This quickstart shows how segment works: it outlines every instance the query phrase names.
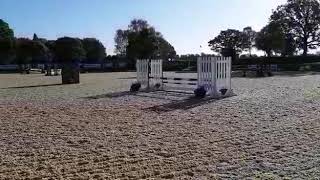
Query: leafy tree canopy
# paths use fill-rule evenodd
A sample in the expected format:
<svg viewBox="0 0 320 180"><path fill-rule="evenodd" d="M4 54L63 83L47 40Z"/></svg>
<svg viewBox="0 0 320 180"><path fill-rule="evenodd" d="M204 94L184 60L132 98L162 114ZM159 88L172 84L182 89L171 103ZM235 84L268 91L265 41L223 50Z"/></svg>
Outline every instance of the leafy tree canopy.
<svg viewBox="0 0 320 180"><path fill-rule="evenodd" d="M54 44L54 50L55 58L56 58L58 62L63 62L63 63L67 62L78 61L82 60L85 56L85 51L82 44L80 39L68 37L63 37L58 39L57 39Z"/></svg>
<svg viewBox="0 0 320 180"><path fill-rule="evenodd" d="M157 41L158 43L157 47L158 47L156 54L161 58L161 59L166 60L172 59L176 57L176 52L173 46L166 40L162 37L158 37Z"/></svg>
<svg viewBox="0 0 320 180"><path fill-rule="evenodd" d="M320 46L320 4L318 0L288 0L288 2L284 5L279 6L276 11L274 11L271 17L271 21L279 24L287 34L291 34L293 38L298 44L298 48L302 50L304 55L307 55L309 49L314 49Z"/></svg>
<svg viewBox="0 0 320 180"><path fill-rule="evenodd" d="M15 43L14 38L14 33L12 29L10 29L9 24L4 21L1 18L0 20L0 63L5 63L7 62L3 62L8 58L10 58L10 56L13 56L14 47Z"/></svg>
<svg viewBox="0 0 320 180"><path fill-rule="evenodd" d="M227 29L229 30L221 31L219 35L213 39L214 40L209 41L209 45L213 51L220 53L221 53L223 49L230 49L235 51L238 53L242 51L243 47L243 33L240 31L232 29Z"/></svg>
<svg viewBox="0 0 320 180"><path fill-rule="evenodd" d="M34 48L33 41L27 38L20 38L16 39L16 60L18 64L27 64L32 62L33 52Z"/></svg>
<svg viewBox="0 0 320 180"><path fill-rule="evenodd" d="M115 53L122 57L125 57L126 56L126 52L128 44L128 39L129 31L127 30L122 30L120 29L116 31L116 35L114 39L115 43Z"/></svg>
<svg viewBox="0 0 320 180"><path fill-rule="evenodd" d="M252 50L254 46L255 40L257 34L258 33L251 28L253 27L247 27L243 29L243 49L250 52L248 53L251 55Z"/></svg>
<svg viewBox="0 0 320 180"><path fill-rule="evenodd" d="M175 57L176 53L173 46L167 41L163 37L161 33L156 31L153 27L149 25L147 21L139 19L134 19L136 20L132 20L130 24L126 30L119 30L116 32L115 43L116 53L121 56L125 56L132 59L139 58L150 58L152 57L157 58L161 58L165 60Z"/></svg>
<svg viewBox="0 0 320 180"><path fill-rule="evenodd" d="M37 34L34 33L33 38L34 41L38 41L39 39L37 35Z"/></svg>
<svg viewBox="0 0 320 180"><path fill-rule="evenodd" d="M145 29L153 28L148 24L149 23L145 20L141 19L134 19L134 21L133 19L128 27L128 30L131 32L135 32L137 33L143 31Z"/></svg>
<svg viewBox="0 0 320 180"><path fill-rule="evenodd" d="M51 57L51 53L49 49L43 42L39 41L33 41L32 59L34 63L43 62L47 62L49 61Z"/></svg>
<svg viewBox="0 0 320 180"><path fill-rule="evenodd" d="M0 39L9 39L13 40L14 36L14 33L12 29L10 29L9 24L4 21L1 18L0 21Z"/></svg>
<svg viewBox="0 0 320 180"><path fill-rule="evenodd" d="M106 50L103 44L98 40L94 38L86 38L82 40L83 47L86 52L86 59L90 61L94 61L99 62L105 58L106 56Z"/></svg>
<svg viewBox="0 0 320 180"><path fill-rule="evenodd" d="M268 56L271 56L273 52L276 53L281 53L284 48L284 43L285 37L283 32L280 26L276 23L270 23L261 30L257 35L255 45L256 43L256 48L260 50L265 51Z"/></svg>
<svg viewBox="0 0 320 180"><path fill-rule="evenodd" d="M16 41L16 57L17 63L21 64L36 63L43 61L47 61L50 55L49 49L46 46L46 45L39 41L34 41L27 38L18 38Z"/></svg>
<svg viewBox="0 0 320 180"><path fill-rule="evenodd" d="M157 49L157 39L155 35L154 37L154 32L150 29L145 28L138 32L130 32L128 38L127 55L128 57L133 59L137 58L139 59L150 58L153 56Z"/></svg>

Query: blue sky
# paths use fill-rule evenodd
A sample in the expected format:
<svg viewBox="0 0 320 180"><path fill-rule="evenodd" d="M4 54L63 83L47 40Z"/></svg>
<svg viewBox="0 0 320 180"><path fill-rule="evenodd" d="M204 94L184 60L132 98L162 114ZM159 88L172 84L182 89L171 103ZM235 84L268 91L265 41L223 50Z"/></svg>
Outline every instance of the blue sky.
<svg viewBox="0 0 320 180"><path fill-rule="evenodd" d="M198 53L203 52L208 53L212 52L207 45L209 40L215 37L220 31L228 28L232 28L241 30L247 26L251 26L256 30L260 30L267 22L269 17L274 9L279 5L285 3L286 0L0 0L0 18L8 22L14 30L17 37L32 37L33 33L37 33L38 36L49 39L55 39L62 36L81 37L96 37L105 44L108 54L113 53L115 31L120 28L124 30L133 18L141 18L145 19L159 31L163 34L166 39L174 46L178 54Z"/></svg>

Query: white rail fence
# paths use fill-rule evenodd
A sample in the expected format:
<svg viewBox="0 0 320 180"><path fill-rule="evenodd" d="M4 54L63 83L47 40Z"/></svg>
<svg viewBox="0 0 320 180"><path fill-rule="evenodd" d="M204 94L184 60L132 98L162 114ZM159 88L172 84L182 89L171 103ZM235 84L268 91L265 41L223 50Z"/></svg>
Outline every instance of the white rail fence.
<svg viewBox="0 0 320 180"><path fill-rule="evenodd" d="M19 68L19 66L17 65L0 65L0 70L6 71L9 70L18 70Z"/></svg>
<svg viewBox="0 0 320 180"><path fill-rule="evenodd" d="M187 78L173 78L163 77L163 69L162 60L137 60L137 81L148 88L155 86L157 83L162 88L167 87L163 84L172 84L182 86L186 89L190 89L190 85L196 86L192 89L196 89L198 87L204 87L209 95L213 97L225 96L229 96L232 92L231 81L231 66L232 66L230 57L216 57L204 56L198 58L197 65L197 79ZM227 90L223 96L221 92L223 90ZM192 83L192 81L196 81L198 83ZM169 82L170 80L176 82Z"/></svg>

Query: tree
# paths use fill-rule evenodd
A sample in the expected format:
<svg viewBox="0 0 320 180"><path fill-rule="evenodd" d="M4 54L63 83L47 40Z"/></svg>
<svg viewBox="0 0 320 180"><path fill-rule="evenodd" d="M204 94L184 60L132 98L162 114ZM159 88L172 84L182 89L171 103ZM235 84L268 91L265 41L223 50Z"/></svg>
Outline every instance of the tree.
<svg viewBox="0 0 320 180"><path fill-rule="evenodd" d="M257 33L251 28L253 27L247 27L243 29L243 48L244 50L248 50L251 57L252 51L252 49L254 46L256 35Z"/></svg>
<svg viewBox="0 0 320 180"><path fill-rule="evenodd" d="M285 34L284 43L284 48L282 52L282 56L293 56L296 52L297 48L297 44L295 39L294 38L292 34L288 33L289 34Z"/></svg>
<svg viewBox="0 0 320 180"><path fill-rule="evenodd" d="M268 57L269 57L274 53L280 53L283 51L284 47L285 36L281 28L278 24L274 23L271 23L266 26L259 32L258 31L256 39L255 41L255 45L258 50L260 50L265 51Z"/></svg>
<svg viewBox="0 0 320 180"><path fill-rule="evenodd" d="M175 58L176 56L177 55L175 50L173 46L166 40L162 37L158 37L157 40L158 44L157 46L158 48L156 54L158 57L159 58L165 60L170 60Z"/></svg>
<svg viewBox="0 0 320 180"><path fill-rule="evenodd" d="M128 37L127 56L132 59L147 59L151 58L155 55L154 52L156 52L157 48L157 39L155 35L154 37L154 32L150 29L145 28L138 32L131 32Z"/></svg>
<svg viewBox="0 0 320 180"><path fill-rule="evenodd" d="M219 35L213 39L214 40L209 41L209 45L213 51L217 52L221 54L235 54L232 52L238 53L242 52L243 46L243 33L237 30L231 29L227 29L229 30L221 31Z"/></svg>
<svg viewBox="0 0 320 180"><path fill-rule="evenodd" d="M119 30L116 32L115 43L115 48L116 48L115 52L122 57L126 57L132 60L131 63L132 67L134 64L134 59L139 58L161 58L165 60L172 58L176 55L174 48L167 40L165 40L161 33L156 31L153 27L149 25L147 21L139 19L133 19L130 24L126 30Z"/></svg>
<svg viewBox="0 0 320 180"><path fill-rule="evenodd" d="M129 35L131 38L135 38L136 38L141 31L147 29L152 28L148 23L147 21L140 19L133 19L128 26L129 27L125 30L120 30L122 29L117 30L115 38L115 52L119 55L128 57L128 52L127 52L129 44L129 39ZM135 41L132 39L130 41L133 42Z"/></svg>
<svg viewBox="0 0 320 180"><path fill-rule="evenodd" d="M16 59L18 64L26 64L31 63L33 55L32 50L33 52L33 41L27 38L19 38L17 39L16 40Z"/></svg>
<svg viewBox="0 0 320 180"><path fill-rule="evenodd" d="M57 69L55 64L53 64L57 62L57 60L55 54L55 40L51 40L41 39L39 40L44 43L48 49L49 50L49 54L48 58L46 62L46 68L47 72L46 76L51 76L51 71L53 65L54 70L54 74L57 75L58 75Z"/></svg>
<svg viewBox="0 0 320 180"><path fill-rule="evenodd" d="M1 18L0 21L0 38L7 39L13 39L14 37L14 33L12 29L10 29L9 24L4 21Z"/></svg>
<svg viewBox="0 0 320 180"><path fill-rule="evenodd" d="M49 61L51 54L49 49L45 44L38 40L33 40L32 57L32 62L35 63L45 63Z"/></svg>
<svg viewBox="0 0 320 180"><path fill-rule="evenodd" d="M225 57L232 57L233 60L235 60L239 53L234 49L232 48L222 48L220 54Z"/></svg>
<svg viewBox="0 0 320 180"><path fill-rule="evenodd" d="M72 38L68 37L64 37L56 40L54 50L55 57L57 61L63 64L62 69L62 83L65 84L70 84L79 83L79 63L85 56L85 51L82 44L80 39Z"/></svg>
<svg viewBox="0 0 320 180"><path fill-rule="evenodd" d="M38 41L39 39L37 35L37 34L34 33L33 38L34 41Z"/></svg>
<svg viewBox="0 0 320 180"><path fill-rule="evenodd" d="M128 29L130 32L134 32L137 33L142 31L142 30L151 28L151 27L146 20L140 19L134 19L134 21L133 19L128 27Z"/></svg>
<svg viewBox="0 0 320 180"><path fill-rule="evenodd" d="M272 22L266 26L257 34L256 41L256 47L258 50L262 50L266 52L267 56L270 57L274 53L282 53L285 47L285 35L280 25ZM260 67L256 74L259 76L264 76L263 69L263 67L266 67L266 64L260 64ZM268 75L270 76L272 75L271 70L271 64L270 59L269 57L269 62Z"/></svg>
<svg viewBox="0 0 320 180"><path fill-rule="evenodd" d="M38 41L34 41L27 38L18 38L16 41L16 64L17 62L20 66L21 70L27 70L26 65L33 63L38 63L42 61L46 61L49 57L49 50L42 42Z"/></svg>
<svg viewBox="0 0 320 180"><path fill-rule="evenodd" d="M32 60L33 63L48 63L46 62L50 61L51 54L50 49L46 46L47 40L45 39L38 38L37 34L34 33L32 42L33 40Z"/></svg>
<svg viewBox="0 0 320 180"><path fill-rule="evenodd" d="M106 56L106 50L103 44L98 40L94 38L86 38L82 40L83 47L86 52L86 58L88 61L95 62L101 62Z"/></svg>
<svg viewBox="0 0 320 180"><path fill-rule="evenodd" d="M279 6L276 11L274 11L271 17L271 21L276 22L281 25L286 32L291 34L298 44L298 48L303 50L303 55L307 55L309 49L314 49L320 46L320 4L318 0L288 0L288 2L284 5Z"/></svg>
<svg viewBox="0 0 320 180"><path fill-rule="evenodd" d="M33 52L33 41L27 38L18 38L16 41L16 61L20 68L21 72L26 71L27 71L28 74L28 69L26 66L26 65L31 63L32 62Z"/></svg>
<svg viewBox="0 0 320 180"><path fill-rule="evenodd" d="M128 44L128 37L129 31L127 30L123 30L119 29L118 31L117 29L116 35L114 39L115 43L115 53L122 57L125 57L126 55L126 51Z"/></svg>
<svg viewBox="0 0 320 180"><path fill-rule="evenodd" d="M10 63L6 60L8 60L13 57L14 51L15 42L14 37L14 33L12 29L10 29L9 24L4 21L1 18L0 20L0 64L3 63Z"/></svg>

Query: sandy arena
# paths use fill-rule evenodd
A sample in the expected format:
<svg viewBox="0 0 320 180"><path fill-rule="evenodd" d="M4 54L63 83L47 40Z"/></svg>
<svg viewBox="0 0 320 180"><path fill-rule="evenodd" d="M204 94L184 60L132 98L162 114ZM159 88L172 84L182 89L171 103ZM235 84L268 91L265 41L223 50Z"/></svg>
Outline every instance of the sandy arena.
<svg viewBox="0 0 320 180"><path fill-rule="evenodd" d="M97 73L97 74L81 74L81 85L59 85L62 77L46 77L40 74L25 75L13 74L0 74L0 179L320 179L320 75L285 75L268 78L233 78L233 88L237 96L219 100L186 100L186 95L165 93L144 93L108 98L106 93L127 91L136 73Z"/></svg>

